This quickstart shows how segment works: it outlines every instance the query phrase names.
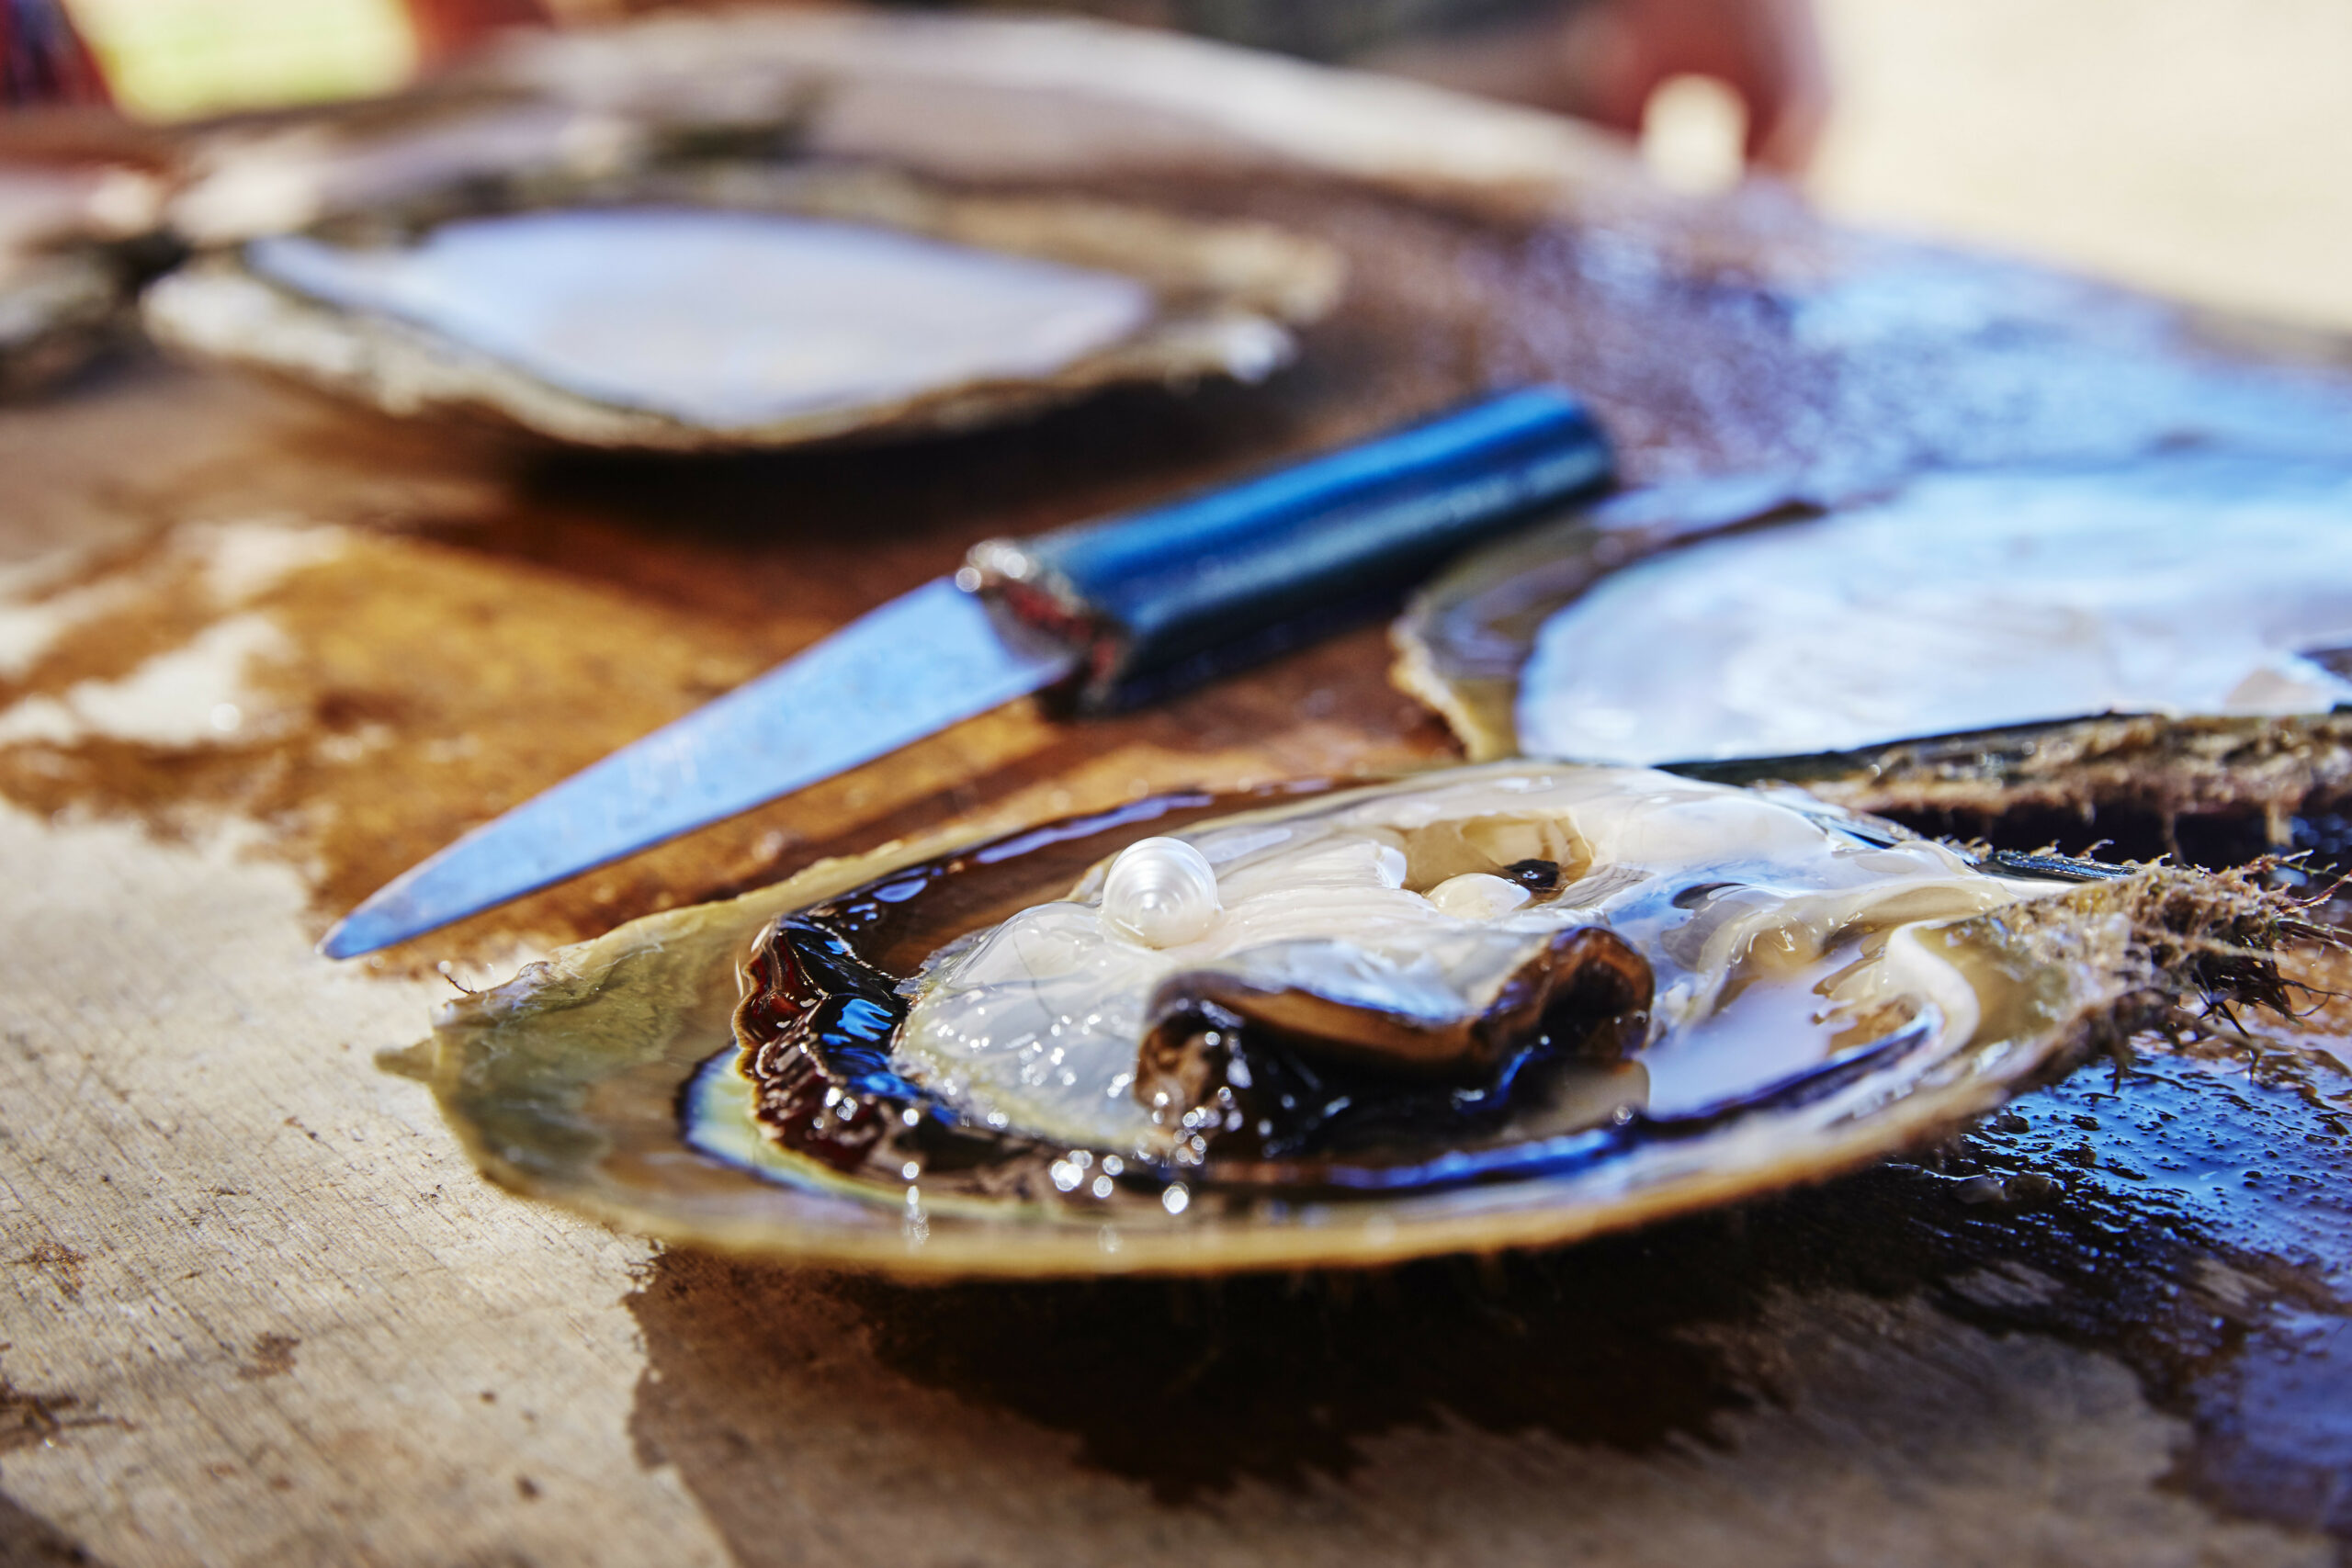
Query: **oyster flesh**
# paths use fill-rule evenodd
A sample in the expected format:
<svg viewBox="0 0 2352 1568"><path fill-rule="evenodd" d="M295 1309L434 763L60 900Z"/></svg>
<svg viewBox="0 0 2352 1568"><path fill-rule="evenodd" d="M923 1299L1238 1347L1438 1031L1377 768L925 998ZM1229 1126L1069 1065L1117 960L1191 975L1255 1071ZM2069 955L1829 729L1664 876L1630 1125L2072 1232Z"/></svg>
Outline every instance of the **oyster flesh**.
<svg viewBox="0 0 2352 1568"><path fill-rule="evenodd" d="M1457 1100L1527 1073L1529 1055L1639 1061L1639 1074L1606 1073L1624 1099L1602 1109L1679 1114L1711 1108L1912 1028L1945 1051L1972 1038L1984 1009L1955 959L1922 942L1923 923L1964 919L2045 889L1983 874L1952 851L1805 803L1634 770L1506 768L1353 794L1311 808L1253 814L1132 847L1069 891L948 947L924 966L892 1055L898 1072L970 1121L1136 1157L1199 1164L1212 1147L1291 1154L1324 1144L1356 1113L1380 1117L1384 1077L1409 1092L1437 1081ZM1160 843L1184 844L1213 874L1216 910L1186 940L1151 943L1119 916L1120 871Z"/></svg>

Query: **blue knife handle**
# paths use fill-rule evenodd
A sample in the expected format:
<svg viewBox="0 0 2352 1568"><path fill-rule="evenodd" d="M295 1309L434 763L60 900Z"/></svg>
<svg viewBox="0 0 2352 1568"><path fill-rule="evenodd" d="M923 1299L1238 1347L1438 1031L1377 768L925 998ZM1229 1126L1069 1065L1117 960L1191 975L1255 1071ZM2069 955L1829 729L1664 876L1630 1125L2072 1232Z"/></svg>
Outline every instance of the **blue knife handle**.
<svg viewBox="0 0 2352 1568"><path fill-rule="evenodd" d="M1529 520L1539 510L1599 488L1611 476L1611 455L1604 434L1577 399L1540 386L1495 395L1361 444L1159 507L975 547L957 581L1001 603L1021 619L1081 649L1084 661L1069 698L1080 712L1115 712L1273 655L1389 607L1402 592L1458 553Z"/></svg>

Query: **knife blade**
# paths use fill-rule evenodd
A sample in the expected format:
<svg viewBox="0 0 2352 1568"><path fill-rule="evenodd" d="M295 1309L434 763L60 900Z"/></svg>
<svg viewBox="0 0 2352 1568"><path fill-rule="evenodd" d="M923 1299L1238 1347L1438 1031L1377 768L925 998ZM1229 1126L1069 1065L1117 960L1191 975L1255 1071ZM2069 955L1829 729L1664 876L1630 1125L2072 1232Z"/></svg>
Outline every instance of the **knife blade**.
<svg viewBox="0 0 2352 1568"><path fill-rule="evenodd" d="M1023 694L1054 690L1075 714L1114 713L1261 660L1378 611L1446 558L1607 481L1612 463L1605 438L1579 400L1555 388L1510 390L1346 448L1158 508L975 547L961 570L905 593L718 700L617 751L458 840L372 895L324 935L320 953L350 958L404 941L786 795Z"/></svg>

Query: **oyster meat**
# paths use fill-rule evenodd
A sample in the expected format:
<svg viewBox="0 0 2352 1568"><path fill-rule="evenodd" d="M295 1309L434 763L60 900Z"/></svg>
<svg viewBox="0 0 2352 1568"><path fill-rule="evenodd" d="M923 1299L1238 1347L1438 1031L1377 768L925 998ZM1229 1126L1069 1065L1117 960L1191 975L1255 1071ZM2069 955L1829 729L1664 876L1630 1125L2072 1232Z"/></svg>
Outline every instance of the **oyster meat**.
<svg viewBox="0 0 2352 1568"><path fill-rule="evenodd" d="M1923 923L1964 919L2049 888L1988 876L1952 851L1809 803L1633 770L1517 767L1353 793L1314 807L1252 814L1135 845L1051 901L952 944L926 964L892 1052L895 1070L967 1120L1057 1142L1184 1165L1238 1145L1251 1158L1347 1144L1353 1122L1376 1123L1380 1146L1414 1157L1385 1126L1397 1098L1501 1104L1539 1057L1600 1062L1611 1096L1579 1111L1685 1115L1738 1099L1909 1029L1945 1050L1973 1038L1984 1008L1955 959L1922 942ZM1146 941L1122 914L1121 872L1181 846L1211 874L1215 908L1181 940Z"/></svg>

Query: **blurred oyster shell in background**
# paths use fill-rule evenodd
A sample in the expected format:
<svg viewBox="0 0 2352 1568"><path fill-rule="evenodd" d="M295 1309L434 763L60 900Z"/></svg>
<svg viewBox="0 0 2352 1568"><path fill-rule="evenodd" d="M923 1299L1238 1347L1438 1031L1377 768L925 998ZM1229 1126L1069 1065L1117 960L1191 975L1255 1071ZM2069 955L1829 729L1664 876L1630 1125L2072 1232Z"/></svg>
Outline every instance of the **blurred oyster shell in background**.
<svg viewBox="0 0 2352 1568"><path fill-rule="evenodd" d="M150 232L159 217L161 182L147 171L122 165L0 159L0 396L26 392L68 373L136 330L131 300L144 267L125 247Z"/></svg>
<svg viewBox="0 0 2352 1568"><path fill-rule="evenodd" d="M123 334L130 320L130 295L119 269L102 254L77 253L13 256L0 252L0 395L22 394L71 372Z"/></svg>
<svg viewBox="0 0 2352 1568"><path fill-rule="evenodd" d="M2308 656L2352 647L2352 469L2222 456L2179 455L2091 471L1931 473L1829 514L1691 545L1611 572L1545 620L1521 679L1516 716L1521 743L1532 754L1645 764L1823 753L1915 738L2117 713L2250 716L2324 713L2352 695L2352 682Z"/></svg>
<svg viewBox="0 0 2352 1568"><path fill-rule="evenodd" d="M1313 320L1337 300L1341 268L1329 247L1258 224L1205 222L1085 200L939 193L883 171L743 166L669 176L588 204L436 218L414 233L350 223L316 233L266 236L162 280L145 299L149 330L169 347L290 376L401 416L466 410L568 443L679 450L784 446L862 432L959 429L1037 410L1113 383L1262 378L1293 355L1290 324Z"/></svg>
<svg viewBox="0 0 2352 1568"><path fill-rule="evenodd" d="M587 398L715 428L737 428L921 396L944 385L1047 377L1136 332L1153 310L1149 291L1133 279L857 226L790 216L669 208L548 210L454 221L401 248L352 248L301 235L264 238L249 245L245 259L256 275L333 307L387 315L481 349L516 370Z"/></svg>
<svg viewBox="0 0 2352 1568"><path fill-rule="evenodd" d="M2300 459L2182 450L2107 466L1937 472L1892 482L1745 479L1637 491L1464 559L1421 591L1394 628L1396 682L1441 710L1475 758L1530 752L1643 758L1716 779L1787 779L1849 806L2018 848L2121 839L2127 855L2180 852L2182 818L2230 818L2223 863L2301 842L2297 814L2326 814L2352 782L2352 720L2330 712L2352 689L2341 650L2352 635L2352 466Z"/></svg>

